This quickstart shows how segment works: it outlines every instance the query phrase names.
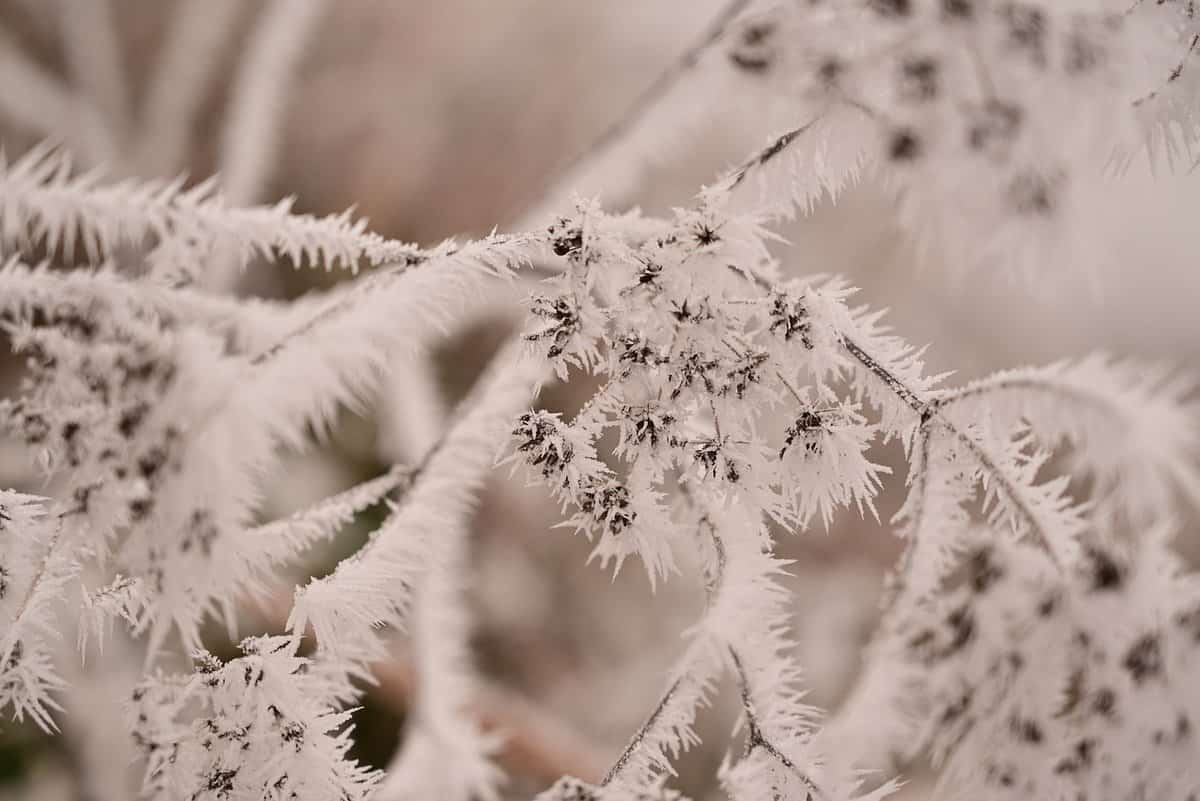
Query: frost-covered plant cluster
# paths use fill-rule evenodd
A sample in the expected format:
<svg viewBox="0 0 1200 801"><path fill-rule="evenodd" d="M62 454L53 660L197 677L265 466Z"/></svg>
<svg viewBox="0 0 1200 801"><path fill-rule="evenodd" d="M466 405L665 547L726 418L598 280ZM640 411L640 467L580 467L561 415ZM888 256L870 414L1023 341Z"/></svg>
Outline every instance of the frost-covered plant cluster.
<svg viewBox="0 0 1200 801"><path fill-rule="evenodd" d="M742 708L719 778L730 797L825 800L887 797L900 783L867 771L929 755L941 769L938 798L1190 799L1200 791L1200 583L1176 548L1200 494L1200 419L1188 382L1170 369L1101 355L1007 371L959 386L925 368L922 352L891 331L842 278L785 273L778 222L867 174L888 185L921 252L939 251L968 269L1023 271L1035 286L1089 251L1085 195L1095 175L1145 155L1186 165L1197 131L1200 18L1185 0L799 0L729 3L709 32L563 180L627 179L654 139L639 129L692 82L751 87L779 134L663 218L550 193L548 226L425 248L384 239L351 217L296 214L289 203L253 207L275 121L254 116L254 102L279 93L322 4L270 3L248 60L259 65L234 93L225 176L197 185L149 176L171 162L192 110L150 104L147 157L113 147L115 125L134 125L113 85L94 86L77 159L61 146L41 146L0 165L0 317L26 366L18 393L2 405L3 423L46 479L42 495L0 492L0 704L7 716L53 732L81 710L69 682L80 660L119 648L141 662L114 703L143 778L142 796L161 801L500 798L504 776L492 759L506 732L485 731L467 707L473 684L463 592L470 515L481 481L502 462L546 486L605 567L640 562L655 585L699 564L708 600L646 721L596 782L566 776L543 794L547 801L671 798L675 758L696 742L695 719L727 678ZM530 284L526 321L419 458L286 518L261 522L263 482L346 408L365 409L436 332L478 312L499 280ZM900 481L909 494L894 522L907 547L887 586L882 621L848 702L829 718L809 705L788 624L793 610L776 544L850 514L877 515L878 492ZM402 749L385 772L350 760L351 709L389 645L389 628L410 632L421 679ZM362 273L333 289L283 303L229 295L229 273L273 261ZM387 515L365 544L326 575L295 582L294 565L369 507L384 503ZM247 599L289 606L282 633L243 640L237 657L207 651L203 625L215 619L234 632ZM592 381L596 390L572 417L536 407L541 385ZM183 3L179 37L201 48L213 22ZM877 462L878 443L903 445L906 477ZM24 107L26 124L56 119L50 97ZM104 42L76 42L85 61L105 63Z"/></svg>

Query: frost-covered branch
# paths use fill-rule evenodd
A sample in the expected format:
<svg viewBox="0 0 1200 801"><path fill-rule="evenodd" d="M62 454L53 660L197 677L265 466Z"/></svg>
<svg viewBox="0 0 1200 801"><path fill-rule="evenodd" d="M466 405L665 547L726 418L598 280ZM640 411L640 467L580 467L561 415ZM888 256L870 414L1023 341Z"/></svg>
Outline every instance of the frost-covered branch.
<svg viewBox="0 0 1200 801"><path fill-rule="evenodd" d="M603 176L606 200L628 205L637 180L626 176L639 173L643 168L644 154L635 151L647 149L636 140L656 135L653 119L663 113L663 108L682 85L689 82L700 63L727 40L731 31L753 6L753 0L723 0L722 4L697 37L646 86L623 113L609 124L584 151L576 155L560 170L539 202L523 214L516 227L525 228L543 224L546 219L559 212L573 192ZM656 128L664 128L675 125L673 120Z"/></svg>
<svg viewBox="0 0 1200 801"><path fill-rule="evenodd" d="M380 800L399 801L438 798L454 801L498 800L503 774L494 762L506 732L483 733L478 720L470 714L470 700L476 693L469 651L469 636L465 597L468 544L465 527L443 531L435 543L423 577L417 581L411 629L417 688L410 706L404 742L392 763L380 791ZM439 768L448 762L454 766L450 772Z"/></svg>
<svg viewBox="0 0 1200 801"><path fill-rule="evenodd" d="M57 637L56 604L66 585L78 573L78 562L71 546L75 542L65 535L66 522L60 519L47 519L42 499L5 490L0 495L0 532L5 537L0 566L0 701L0 709L19 720L29 717L45 730L54 731L59 729L51 714L62 709L52 696L63 684L53 660L53 641Z"/></svg>
<svg viewBox="0 0 1200 801"><path fill-rule="evenodd" d="M126 725L143 754L145 796L166 801L497 798L497 723L509 714L471 668L464 592L472 503L506 448L549 493L605 566L641 561L653 588L698 562L707 582L708 602L642 722L602 776L589 749L581 780L560 780L544 795L555 801L644 801L664 798L679 755L698 741L697 715L728 675L742 710L720 778L733 799L859 799L861 765L930 754L943 772L938 796L1185 800L1195 795L1197 579L1171 550L1182 499L1200 500L1200 430L1190 383L1167 370L1099 357L1001 373L953 389L840 278L786 275L776 223L870 171L897 193L901 225L955 262L1048 270L1088 259L1086 181L1139 149L1194 144L1196 17L1184 2L1056 5L1042 0L778 3L762 11L745 0L727 2L704 34L583 160L620 182L638 171L641 139L687 128L672 102L693 87L719 102L783 108L787 120L757 110L753 123L781 133L669 215L610 214L596 201L556 209L548 228L422 248L382 238L348 215L297 215L291 203L244 207L266 184L285 100L324 4L277 1L266 5L233 88L223 177L202 183L106 178L187 161L187 125L206 96L235 8L182 5L166 45L196 54L163 53L164 74L189 76L177 97L152 84L143 121L164 138L141 159L104 138L148 141L131 111L108 1L63 21L80 98L3 40L1 84L28 82L30 97L0 102L29 127L82 120L83 165L103 154L124 162L79 174L65 154L45 145L0 166L0 321L24 361L17 393L0 404L0 424L50 479L46 499L0 491L0 707L52 733L78 700L63 694L62 615L80 648L133 636L144 673ZM844 509L872 515L892 472L873 448L894 438L906 448L908 497L894 521L909 540L851 702L827 726L804 700L777 539L832 525ZM407 463L280 520L260 524L264 490L285 454L306 451L348 411L365 412L396 391L389 425L409 443ZM432 341L502 280L550 256L559 261L529 299L527 322L456 411L443 416L423 359ZM222 660L202 649L211 619L235 631L243 598L275 594L300 556L379 504L389 513L361 550L294 590L286 635L244 640L240 655ZM357 680L387 677L394 639L379 628L408 629L414 646L405 691L409 734L386 779L348 759ZM293 301L244 300L204 290L258 259L364 272L361 277ZM597 386L573 417L530 405L548 376ZM700 69L722 51L723 69ZM556 766L562 753L533 748Z"/></svg>
<svg viewBox="0 0 1200 801"><path fill-rule="evenodd" d="M333 654L348 653L378 656L379 643L373 628L384 623L400 625L406 617L412 586L422 572L438 529L464 523L477 489L495 457L506 421L530 400L542 371L529 365L513 367L510 354L501 354L478 390L469 397L464 416L429 453L404 501L364 549L341 563L331 575L297 590L296 603L289 620L289 629L301 633L311 624L320 648Z"/></svg>
<svg viewBox="0 0 1200 801"><path fill-rule="evenodd" d="M287 257L295 264L355 270L363 263L374 265L398 262L416 264L425 262L429 255L414 246L388 240L366 230L365 220L354 221L348 213L321 218L291 213L291 199L269 207L238 208L228 205L208 181L184 191L181 182L130 182L103 185L99 171L74 176L69 156L41 146L10 165L0 165L0 200L4 209L3 240L24 247L43 245L51 252L72 255L77 243L93 262L113 256L122 245L153 245L146 261L165 275L176 274L181 267L214 252L243 264L252 257Z"/></svg>
<svg viewBox="0 0 1200 801"><path fill-rule="evenodd" d="M334 797L356 801L371 799L380 775L347 758L350 743L349 713L338 709L347 691L337 671L317 660L298 655L298 637L264 637L243 641L241 657L225 662L204 651L193 654L194 670L189 676L152 676L133 693L134 737L147 759L143 791L147 797L167 801L180 798L219 798L234 801L276 797L313 801Z"/></svg>

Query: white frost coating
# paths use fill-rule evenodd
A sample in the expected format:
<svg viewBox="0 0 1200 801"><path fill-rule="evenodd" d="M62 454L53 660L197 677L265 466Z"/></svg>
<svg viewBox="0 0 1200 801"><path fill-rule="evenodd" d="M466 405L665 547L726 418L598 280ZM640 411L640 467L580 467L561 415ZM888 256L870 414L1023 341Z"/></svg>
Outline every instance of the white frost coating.
<svg viewBox="0 0 1200 801"><path fill-rule="evenodd" d="M413 486L394 513L363 550L341 563L330 576L312 581L298 592L288 628L301 633L311 624L320 648L334 654L378 649L378 637L373 628L381 624L402 625L407 614L413 586L420 576L437 537L462 525L469 513L475 493L495 459L513 415L528 404L544 372L542 367L525 362L514 365L512 349L502 353L473 395L460 420L451 426L443 440L427 455Z"/></svg>
<svg viewBox="0 0 1200 801"><path fill-rule="evenodd" d="M495 799L505 750L477 718L495 714L471 671L464 592L472 506L505 447L563 505L563 523L589 538L595 559L619 567L641 561L652 583L702 569L708 600L654 706L596 781L559 780L543 796L549 801L655 801L676 796L666 784L702 731L697 711L728 686L740 712L719 779L737 801L837 801L890 794L892 782L865 789L857 769L929 756L941 775L934 798L1187 801L1200 791L1194 744L1200 716L1200 580L1172 548L1200 493L1200 426L1189 381L1141 361L1096 357L1002 372L957 388L836 276L783 276L777 221L872 167L901 192L900 214L921 240L1050 279L1058 248L1074 249L1088 207L1076 181L1149 144L1179 154L1194 141L1197 31L1193 4L1025 0L847 0L843 2L732 4L674 71L686 93L775 95L795 114L760 148L669 214L613 213L594 201L557 208L547 229L420 248L375 236L349 215L295 215L289 203L244 208L218 196L214 182L106 181L99 170L77 175L67 157L44 145L0 168L0 320L25 363L17 393L0 403L0 424L52 480L45 499L0 490L0 708L53 733L81 701L63 688L72 640L143 664L123 729L141 751L145 796L160 801L367 801L378 788L397 799ZM524 327L460 407L445 416L429 393L405 398L392 422L421 457L278 522L259 523L263 488L286 452L307 449L347 411L364 412L405 380L404 364L477 305L472 298L543 260ZM902 480L876 461L878 443L903 445L908 495L894 522L906 541L859 684L828 726L806 702L779 539L832 525L844 512L884 513L882 490ZM388 653L380 625L412 630L418 681L406 745L385 778L349 760L351 705ZM272 594L293 560L381 502L390 512L364 548L295 591L287 636L250 638L227 660L199 649L212 618L235 630L244 598ZM238 267L255 256L365 272L353 282L291 302L219 297L195 287L214 259ZM282 98L319 5L272 3L262 19L253 56L289 73L252 74L237 92ZM278 109L265 102L247 135L254 164L229 180L260 185ZM533 405L547 376L587 388L584 406L571 416ZM607 154L638 172L638 144L667 141L671 103L648 105L651 135ZM24 109L25 123L67 112L43 95ZM106 797L131 797L109 772L95 771ZM40 81L3 47L19 81ZM511 293L491 298L512 311Z"/></svg>

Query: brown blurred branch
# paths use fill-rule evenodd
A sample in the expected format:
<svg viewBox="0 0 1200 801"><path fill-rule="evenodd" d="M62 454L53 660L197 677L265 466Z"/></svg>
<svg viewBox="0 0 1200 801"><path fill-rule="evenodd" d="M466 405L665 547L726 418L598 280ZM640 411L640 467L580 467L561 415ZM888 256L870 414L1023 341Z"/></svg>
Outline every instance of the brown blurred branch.
<svg viewBox="0 0 1200 801"><path fill-rule="evenodd" d="M498 761L507 772L547 782L569 775L591 783L598 782L603 775L608 761L605 751L565 721L523 695L482 676L477 676L474 696L468 700L468 710L485 731L502 734L503 738L498 754ZM390 658L371 664L370 671L377 682L376 695L391 709L402 714L408 710L416 685L416 676L412 661L404 645L396 637L389 648ZM258 609L267 623L274 627L283 628L291 606L289 594L281 592L268 600L252 602L250 606Z"/></svg>
<svg viewBox="0 0 1200 801"><path fill-rule="evenodd" d="M551 782L567 774L594 783L602 776L607 759L599 748L566 722L515 691L481 677L476 678L476 692L469 705L473 714L485 731L502 733L504 739L498 759L509 772ZM393 709L404 710L413 694L416 678L411 661L401 648L394 648L392 659L372 665L372 673L378 681L378 693Z"/></svg>

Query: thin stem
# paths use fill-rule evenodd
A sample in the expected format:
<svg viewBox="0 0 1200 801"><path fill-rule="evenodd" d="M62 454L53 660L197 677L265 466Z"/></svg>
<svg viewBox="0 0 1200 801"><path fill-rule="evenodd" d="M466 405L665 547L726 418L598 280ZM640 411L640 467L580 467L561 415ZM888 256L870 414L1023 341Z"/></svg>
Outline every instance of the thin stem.
<svg viewBox="0 0 1200 801"><path fill-rule="evenodd" d="M713 416L714 428L717 440L722 442L723 438L718 413L715 405L715 401L710 397L709 402L710 409Z"/></svg>
<svg viewBox="0 0 1200 801"><path fill-rule="evenodd" d="M938 421L946 427L965 445L985 471L989 472L1001 487L1007 497L1008 502L1026 522L1034 539L1047 554L1053 564L1060 573L1064 571L1065 567L1062 559L1055 550L1048 534L1037 520L1032 511L1021 498L1014 485L994 461L991 455L975 441L943 419Z"/></svg>
<svg viewBox="0 0 1200 801"><path fill-rule="evenodd" d="M771 144L754 154L737 168L725 179L727 183L726 189L731 191L742 183L751 173L767 164L789 148L800 136L808 131L821 119L819 115L812 120L777 137Z"/></svg>
<svg viewBox="0 0 1200 801"><path fill-rule="evenodd" d="M740 654L733 644L727 642L726 646L735 670L741 701L746 718L748 733L744 757L750 755L755 748L761 748L796 776L819 798L823 795L814 781L765 736L752 702L751 685ZM723 581L727 558L723 539L706 513L700 519L700 525L709 535L717 556L716 574L710 578L707 590L710 606Z"/></svg>
<svg viewBox="0 0 1200 801"><path fill-rule="evenodd" d="M786 378L781 372L776 371L776 375L785 387L801 407L807 406L806 402L804 401L799 392Z"/></svg>
<svg viewBox="0 0 1200 801"><path fill-rule="evenodd" d="M838 339L846 350L870 372L878 378L895 394L925 421L937 411L935 405L923 399L900 379L889 371L881 363L849 337L839 332Z"/></svg>
<svg viewBox="0 0 1200 801"><path fill-rule="evenodd" d="M1190 58L1200 47L1200 34L1195 34L1191 39L1188 47L1184 55L1168 75L1165 83L1168 85L1178 80L1182 75ZM1138 107L1157 98L1161 93L1163 89L1155 89L1133 101L1133 106Z"/></svg>
<svg viewBox="0 0 1200 801"><path fill-rule="evenodd" d="M810 798L822 799L826 796L813 779L798 766L769 739L764 734L760 723L754 710L749 679L741 658L738 652L731 645L728 650L735 669L742 704L747 723L747 739L743 757L749 756L757 747L762 749L797 778L808 789Z"/></svg>
<svg viewBox="0 0 1200 801"><path fill-rule="evenodd" d="M64 514L57 515L57 523L56 528L48 544L37 571L34 576L12 619L6 636L19 631L23 619L31 607L33 601L46 578L53 560L57 555L56 550L61 541L64 528ZM0 654L0 660L8 661L12 649L20 638L13 638L4 653Z"/></svg>
<svg viewBox="0 0 1200 801"><path fill-rule="evenodd" d="M909 577L918 543L918 536L923 523L926 506L926 495L929 484L929 462L932 434L928 427L923 427L916 459L912 461L913 477L913 486L910 492L915 501L914 507L908 517L908 543L898 562L890 583L884 590L882 605L885 620L898 605L909 585Z"/></svg>
<svg viewBox="0 0 1200 801"><path fill-rule="evenodd" d="M967 448L983 468L994 477L1013 507L1026 522L1034 538L1046 551L1050 559L1059 570L1063 569L1062 561L1052 547L1050 538L1026 504L1021 500L1016 488L991 457L977 442L962 431L942 413L943 405L941 399L926 400L855 341L843 332L835 331L836 338L847 352L915 412L920 420L919 426L923 429L935 421ZM772 292L773 287L768 281L747 268L734 265L727 266L755 285Z"/></svg>
<svg viewBox="0 0 1200 801"><path fill-rule="evenodd" d="M989 473L1000 486L1011 505L1026 522L1033 537L1046 552L1056 568L1062 571L1064 566L1048 535L1029 507L1024 503L1011 480L999 467L992 456L976 441L961 430L942 414L940 402L925 400L856 343L844 334L839 336L844 348L920 416L922 428L934 420L963 444L985 471Z"/></svg>
<svg viewBox="0 0 1200 801"><path fill-rule="evenodd" d="M1008 378L985 379L949 393L939 398L938 407L943 410L960 403L996 392L1014 390L1033 391L1059 395L1075 403L1112 410L1114 406L1105 397L1084 391L1076 387L1061 385L1040 377L1012 377Z"/></svg>
<svg viewBox="0 0 1200 801"><path fill-rule="evenodd" d="M603 384L583 405L575 415L568 423L572 426L579 426L590 422L590 418L597 412L597 408L601 400L616 387L614 380L610 379Z"/></svg>
<svg viewBox="0 0 1200 801"><path fill-rule="evenodd" d="M416 267L433 267L442 262L459 257L473 248L478 248L475 261L486 266L490 250L503 246L510 246L516 243L527 246L531 250L539 243L537 237L516 235L493 235L486 238L437 251L420 251L401 260L385 263L369 275L352 284L349 290L335 298L309 318L249 360L250 366L259 366L270 361L296 339L308 333L325 321L353 308L356 302ZM515 266L523 257L508 260L511 266Z"/></svg>
<svg viewBox="0 0 1200 801"><path fill-rule="evenodd" d="M730 0L721 10L699 39L689 47L648 87L638 97L623 115L609 125L591 145L566 165L558 174L565 175L575 170L581 165L598 157L628 135L648 113L662 101L686 74L696 66L706 51L722 38L730 24L750 5L751 0Z"/></svg>
<svg viewBox="0 0 1200 801"><path fill-rule="evenodd" d="M625 768L659 720L679 690L687 673L687 660L693 654L689 648L674 668L677 676L666 689L653 709L627 743L600 782L600 786L607 786L616 779ZM706 582L706 606L704 617L708 615L717 593L719 592L724 563L724 551L722 547L718 551L718 569L715 575L709 576ZM691 503L695 502L687 482L680 482L681 495ZM700 526L706 526L715 532L715 528L706 515L700 518Z"/></svg>
<svg viewBox="0 0 1200 801"><path fill-rule="evenodd" d="M428 460L423 460L415 469L396 465L381 474L360 482L349 488L297 511L287 517L262 524L250 529L246 533L247 537L267 536L282 529L327 515L331 512L350 506L364 505L368 506L386 499L392 492L409 488Z"/></svg>
<svg viewBox="0 0 1200 801"><path fill-rule="evenodd" d="M271 360L295 340L310 332L319 325L353 306L356 300L407 271L412 265L402 263L380 269L370 276L361 280L346 294L337 298L279 339L274 343L254 356L249 361L250 366L260 366Z"/></svg>
<svg viewBox="0 0 1200 801"><path fill-rule="evenodd" d="M743 757L750 755L755 748L761 748L792 773L819 799L825 797L820 787L768 738L764 733L752 701L751 685L740 654L732 643L725 643L735 671L741 701L747 724L748 734ZM727 563L727 554L723 539L707 513L702 513L698 521L698 527L708 535L716 556L715 570L706 583L706 601L710 609L723 581ZM698 506L698 501L686 490L682 493L692 506Z"/></svg>
<svg viewBox="0 0 1200 801"><path fill-rule="evenodd" d="M653 728L673 699L685 676L681 675L671 683L641 727L637 730L626 746L600 782L600 786L605 786L611 783L626 766L645 738Z"/></svg>

